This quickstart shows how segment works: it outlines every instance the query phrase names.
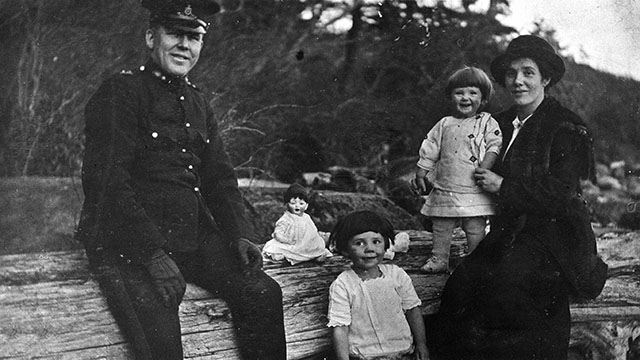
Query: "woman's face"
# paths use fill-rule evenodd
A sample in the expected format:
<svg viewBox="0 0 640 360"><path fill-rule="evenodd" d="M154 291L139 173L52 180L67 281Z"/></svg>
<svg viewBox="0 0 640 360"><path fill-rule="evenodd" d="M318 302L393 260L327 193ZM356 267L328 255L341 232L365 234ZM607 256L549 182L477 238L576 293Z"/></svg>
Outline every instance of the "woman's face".
<svg viewBox="0 0 640 360"><path fill-rule="evenodd" d="M545 91L545 86L549 83L550 79L543 77L536 62L529 58L520 58L511 62L505 74L505 88L509 91L515 102L522 112L528 115L536 109L544 99Z"/></svg>

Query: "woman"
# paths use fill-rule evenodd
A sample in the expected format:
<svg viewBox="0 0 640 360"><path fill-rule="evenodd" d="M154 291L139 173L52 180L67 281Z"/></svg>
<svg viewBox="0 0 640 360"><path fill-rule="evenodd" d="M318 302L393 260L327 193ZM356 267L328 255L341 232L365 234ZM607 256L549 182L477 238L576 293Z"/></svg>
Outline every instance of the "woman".
<svg viewBox="0 0 640 360"><path fill-rule="evenodd" d="M514 103L510 109L496 116L503 131L504 144L494 171L478 168L474 174L477 184L494 195L498 205L497 213L491 224L491 231L479 246L454 272L446 284L439 313L432 319L427 319L432 352L435 359L567 359L570 331L569 296L574 295L593 297L598 293L583 294L580 281L592 270L595 263L595 242L584 203L580 198L580 179L591 179L593 164L590 135L582 120L574 113L546 95L546 91L561 79L565 70L562 60L545 40L527 34L513 40L505 52L491 62L491 71L496 81L509 91Z"/></svg>

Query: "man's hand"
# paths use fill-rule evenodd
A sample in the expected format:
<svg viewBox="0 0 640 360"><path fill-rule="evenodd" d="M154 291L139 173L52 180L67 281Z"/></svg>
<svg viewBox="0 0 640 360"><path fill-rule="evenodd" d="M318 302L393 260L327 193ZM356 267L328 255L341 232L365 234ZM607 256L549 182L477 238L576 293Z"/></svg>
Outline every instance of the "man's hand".
<svg viewBox="0 0 640 360"><path fill-rule="evenodd" d="M175 262L162 250L158 249L152 254L151 261L145 265L151 276L157 289L162 297L164 305L169 308L178 306L186 290L186 283Z"/></svg>
<svg viewBox="0 0 640 360"><path fill-rule="evenodd" d="M243 238L239 238L231 243L230 246L233 251L240 261L241 266L245 271L252 270L257 270L261 269L263 264L262 255L260 251L255 244L248 240Z"/></svg>

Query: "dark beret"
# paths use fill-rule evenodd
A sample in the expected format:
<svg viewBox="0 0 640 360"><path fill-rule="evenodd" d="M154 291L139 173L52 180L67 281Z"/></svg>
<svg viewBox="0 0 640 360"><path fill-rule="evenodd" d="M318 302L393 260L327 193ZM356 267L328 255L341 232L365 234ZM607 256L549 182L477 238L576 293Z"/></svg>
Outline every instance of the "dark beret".
<svg viewBox="0 0 640 360"><path fill-rule="evenodd" d="M205 34L210 24L205 20L220 11L220 6L216 1L212 0L141 0L141 6L150 11L150 23L180 28L189 31Z"/></svg>

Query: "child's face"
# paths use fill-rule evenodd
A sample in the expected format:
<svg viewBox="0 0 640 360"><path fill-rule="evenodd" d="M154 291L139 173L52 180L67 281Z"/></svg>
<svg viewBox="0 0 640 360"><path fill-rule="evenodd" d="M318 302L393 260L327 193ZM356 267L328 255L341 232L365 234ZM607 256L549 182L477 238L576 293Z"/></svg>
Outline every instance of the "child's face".
<svg viewBox="0 0 640 360"><path fill-rule="evenodd" d="M482 102L482 95L481 91L478 87L472 86L466 87L454 88L451 93L451 98L458 116L463 117L469 117L475 115L479 108Z"/></svg>
<svg viewBox="0 0 640 360"><path fill-rule="evenodd" d="M306 201L299 198L291 198L287 204L287 210L293 214L300 216L302 216L306 210L308 206L308 204Z"/></svg>
<svg viewBox="0 0 640 360"><path fill-rule="evenodd" d="M379 233L369 231L367 232L356 235L349 240L345 254L352 262L355 269L366 271L367 270L375 268L383 261L383 257L385 253L385 244L384 237Z"/></svg>

